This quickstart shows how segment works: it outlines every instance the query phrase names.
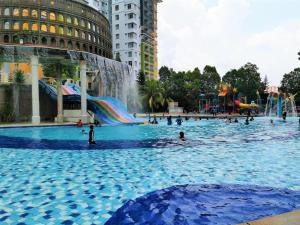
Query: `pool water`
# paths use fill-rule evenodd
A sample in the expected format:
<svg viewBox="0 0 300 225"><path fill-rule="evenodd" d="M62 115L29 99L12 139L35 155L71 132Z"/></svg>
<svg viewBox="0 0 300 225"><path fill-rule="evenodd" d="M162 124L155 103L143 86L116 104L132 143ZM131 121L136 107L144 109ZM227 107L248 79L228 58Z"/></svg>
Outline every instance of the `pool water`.
<svg viewBox="0 0 300 225"><path fill-rule="evenodd" d="M82 128L70 127L0 129L0 224L105 224L115 212L130 200L134 200L151 192L179 185L203 185L207 184L257 186L291 190L296 192L300 191L300 134L298 120L290 118L284 123L275 118L275 126L271 125L269 119L263 118L257 118L247 126L242 122L229 124L222 120L193 120L185 121L181 127L175 125L167 126L166 120L161 120L159 125L145 125L106 127L95 127L96 146L90 148L87 143L88 136L81 134ZM184 131L187 141L183 143L177 139L179 131ZM300 207L297 201L293 203L293 209ZM234 222L246 222L234 217ZM202 224L217 224L208 222Z"/></svg>

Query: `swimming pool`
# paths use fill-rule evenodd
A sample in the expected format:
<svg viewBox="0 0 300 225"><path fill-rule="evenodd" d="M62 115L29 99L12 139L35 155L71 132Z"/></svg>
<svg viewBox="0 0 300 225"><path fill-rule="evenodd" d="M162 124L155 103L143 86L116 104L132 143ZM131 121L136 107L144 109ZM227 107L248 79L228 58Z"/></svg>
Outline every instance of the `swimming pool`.
<svg viewBox="0 0 300 225"><path fill-rule="evenodd" d="M158 125L145 125L106 127L95 127L97 146L89 147L87 143L88 136L81 134L81 128L69 127L25 128L0 129L0 223L27 224L105 224L115 212L129 201L159 190L187 185L220 185L225 188L239 186L248 189L270 187L276 190L291 190L293 198L286 202L291 207L268 213L272 215L294 209L300 209L300 198L298 194L300 190L300 133L297 119L290 119L285 123L275 119L275 127L270 125L269 119L257 118L247 126L241 121L237 124L228 124L221 120L185 121L182 126L167 126L165 119ZM237 222L245 222L243 217L210 223L213 220L203 220L201 224L229 224ZM177 140L179 131L184 131L187 141L183 143ZM245 219L257 219L257 213L253 213L252 217ZM143 224L141 223L123 223L118 224ZM196 223L182 223L177 224L198 224Z"/></svg>

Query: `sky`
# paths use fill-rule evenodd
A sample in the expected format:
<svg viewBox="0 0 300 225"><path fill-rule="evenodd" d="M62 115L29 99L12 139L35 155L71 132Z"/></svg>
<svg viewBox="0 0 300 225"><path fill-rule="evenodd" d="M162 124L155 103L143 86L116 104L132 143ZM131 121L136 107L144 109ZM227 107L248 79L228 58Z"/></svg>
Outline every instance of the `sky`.
<svg viewBox="0 0 300 225"><path fill-rule="evenodd" d="M164 0L159 4L158 11L158 53L159 67L165 65L176 70L193 70L196 66L201 70L207 65L215 66L222 77L228 71L235 68L237 69L249 62L256 64L259 68L262 79L267 75L270 85L279 85L284 74L289 72L300 65L297 54L300 50L300 0Z"/></svg>

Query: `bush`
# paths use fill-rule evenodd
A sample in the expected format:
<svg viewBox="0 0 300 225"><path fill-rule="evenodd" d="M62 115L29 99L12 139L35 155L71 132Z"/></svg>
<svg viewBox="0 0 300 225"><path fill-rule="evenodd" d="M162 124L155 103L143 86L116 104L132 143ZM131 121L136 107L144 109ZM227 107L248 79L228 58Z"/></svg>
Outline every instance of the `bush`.
<svg viewBox="0 0 300 225"><path fill-rule="evenodd" d="M17 70L14 75L14 80L16 83L21 84L25 82L25 79L24 72L20 70Z"/></svg>

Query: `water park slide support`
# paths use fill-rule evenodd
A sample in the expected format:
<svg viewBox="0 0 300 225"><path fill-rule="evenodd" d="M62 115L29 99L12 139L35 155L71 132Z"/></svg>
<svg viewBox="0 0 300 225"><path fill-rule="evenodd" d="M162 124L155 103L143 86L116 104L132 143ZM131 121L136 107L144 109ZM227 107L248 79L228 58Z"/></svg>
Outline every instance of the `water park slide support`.
<svg viewBox="0 0 300 225"><path fill-rule="evenodd" d="M114 125L128 123L140 123L136 119L131 116L126 110L125 106L118 100L111 97L94 97L87 95L87 109L93 112L97 120L104 124ZM63 85L64 103L81 103L81 97L76 90L77 89L72 89L72 86L67 86ZM56 89L52 86L49 85L42 81L40 81L40 85L46 92L51 98L57 101L57 96Z"/></svg>

